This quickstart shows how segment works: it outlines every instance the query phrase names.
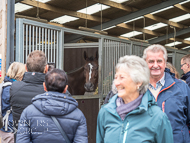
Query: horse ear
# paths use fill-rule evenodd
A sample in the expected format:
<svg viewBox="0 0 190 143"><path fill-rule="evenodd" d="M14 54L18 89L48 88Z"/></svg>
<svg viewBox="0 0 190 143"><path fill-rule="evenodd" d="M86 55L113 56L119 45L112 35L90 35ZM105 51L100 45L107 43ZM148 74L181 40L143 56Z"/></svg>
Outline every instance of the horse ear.
<svg viewBox="0 0 190 143"><path fill-rule="evenodd" d="M88 56L85 50L84 53L84 59L87 60L88 58Z"/></svg>
<svg viewBox="0 0 190 143"><path fill-rule="evenodd" d="M99 57L98 52L97 50L96 53L96 57L94 57L98 60Z"/></svg>

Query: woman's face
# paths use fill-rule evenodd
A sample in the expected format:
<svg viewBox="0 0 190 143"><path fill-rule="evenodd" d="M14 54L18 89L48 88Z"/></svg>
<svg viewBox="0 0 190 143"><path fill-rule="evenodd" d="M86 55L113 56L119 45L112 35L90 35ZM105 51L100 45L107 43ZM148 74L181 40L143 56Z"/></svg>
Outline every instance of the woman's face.
<svg viewBox="0 0 190 143"><path fill-rule="evenodd" d="M137 84L134 82L133 81L128 73L126 73L123 69L119 68L121 69L118 69L115 75L115 78L114 83L118 91L118 96L124 99L125 97L130 96L134 94L138 94L136 93L140 91L137 90L137 86L139 86L139 84Z"/></svg>

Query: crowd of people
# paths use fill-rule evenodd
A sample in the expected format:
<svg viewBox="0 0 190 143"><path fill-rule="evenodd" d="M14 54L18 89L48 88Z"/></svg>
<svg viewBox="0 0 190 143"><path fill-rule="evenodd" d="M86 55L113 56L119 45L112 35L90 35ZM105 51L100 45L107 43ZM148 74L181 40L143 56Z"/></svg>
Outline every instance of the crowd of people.
<svg viewBox="0 0 190 143"><path fill-rule="evenodd" d="M99 112L97 120L96 141L96 143L141 143L145 142L160 143L190 143L190 55L185 55L181 60L181 68L184 73L180 80L179 74L173 65L167 62L167 52L165 48L158 44L154 44L145 49L142 58L134 55L127 55L120 58L115 68L116 71L114 80L112 85L112 89L107 96ZM77 108L78 104L76 100L69 95L68 88L68 81L66 73L62 70L48 67L46 56L42 51L34 51L29 54L25 65L18 62L13 62L9 67L3 83L3 88L1 100L2 104L2 112L4 124L0 131L1 143L56 143L60 142L67 143L88 143L87 125L85 117L81 110Z"/></svg>

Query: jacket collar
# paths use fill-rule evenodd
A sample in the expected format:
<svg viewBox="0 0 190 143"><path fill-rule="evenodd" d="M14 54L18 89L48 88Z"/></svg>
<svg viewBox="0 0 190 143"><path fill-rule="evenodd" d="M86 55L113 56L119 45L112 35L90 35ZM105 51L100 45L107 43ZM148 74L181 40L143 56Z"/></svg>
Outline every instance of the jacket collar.
<svg viewBox="0 0 190 143"><path fill-rule="evenodd" d="M23 75L23 80L21 81L32 83L30 82L35 83L39 83L40 84L44 82L45 78L45 74L44 73L34 72L25 72L24 77Z"/></svg>
<svg viewBox="0 0 190 143"><path fill-rule="evenodd" d="M148 90L147 91L143 96L141 103L138 107L138 108L129 113L130 114L137 114L145 112L148 110L148 106L150 106L156 104L155 100L154 98ZM104 105L104 107L106 110L114 115L115 115L119 116L116 110L117 106L116 105L116 99L118 98L118 94L117 94L113 96L108 104Z"/></svg>
<svg viewBox="0 0 190 143"><path fill-rule="evenodd" d="M190 78L190 71L186 73L181 79L186 80L189 76Z"/></svg>
<svg viewBox="0 0 190 143"><path fill-rule="evenodd" d="M165 83L163 87L162 86L161 91L166 88L168 88L175 84L175 79L174 81L175 77L173 77L173 74L167 71L165 73Z"/></svg>
<svg viewBox="0 0 190 143"><path fill-rule="evenodd" d="M15 79L11 79L7 76L5 76L4 81L5 82L12 82L17 81Z"/></svg>

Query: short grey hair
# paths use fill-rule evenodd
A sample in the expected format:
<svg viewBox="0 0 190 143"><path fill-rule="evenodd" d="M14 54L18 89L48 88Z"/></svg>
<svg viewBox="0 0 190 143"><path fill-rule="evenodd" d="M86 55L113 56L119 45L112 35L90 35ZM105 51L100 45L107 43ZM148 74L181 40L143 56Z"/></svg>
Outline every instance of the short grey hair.
<svg viewBox="0 0 190 143"><path fill-rule="evenodd" d="M139 94L143 94L147 91L149 83L150 73L148 66L146 62L146 61L139 57L134 55L127 55L125 56L120 58L119 61L116 66L116 72L120 69L122 69L126 71L126 73L128 73L133 81L133 82L138 83L142 83L142 84L139 88Z"/></svg>
<svg viewBox="0 0 190 143"><path fill-rule="evenodd" d="M161 51L163 52L163 57L164 55L165 62L167 62L167 51L165 47L159 44L155 44L148 46L144 51L143 55L143 59L146 60L147 56L147 52L150 51L154 53Z"/></svg>

